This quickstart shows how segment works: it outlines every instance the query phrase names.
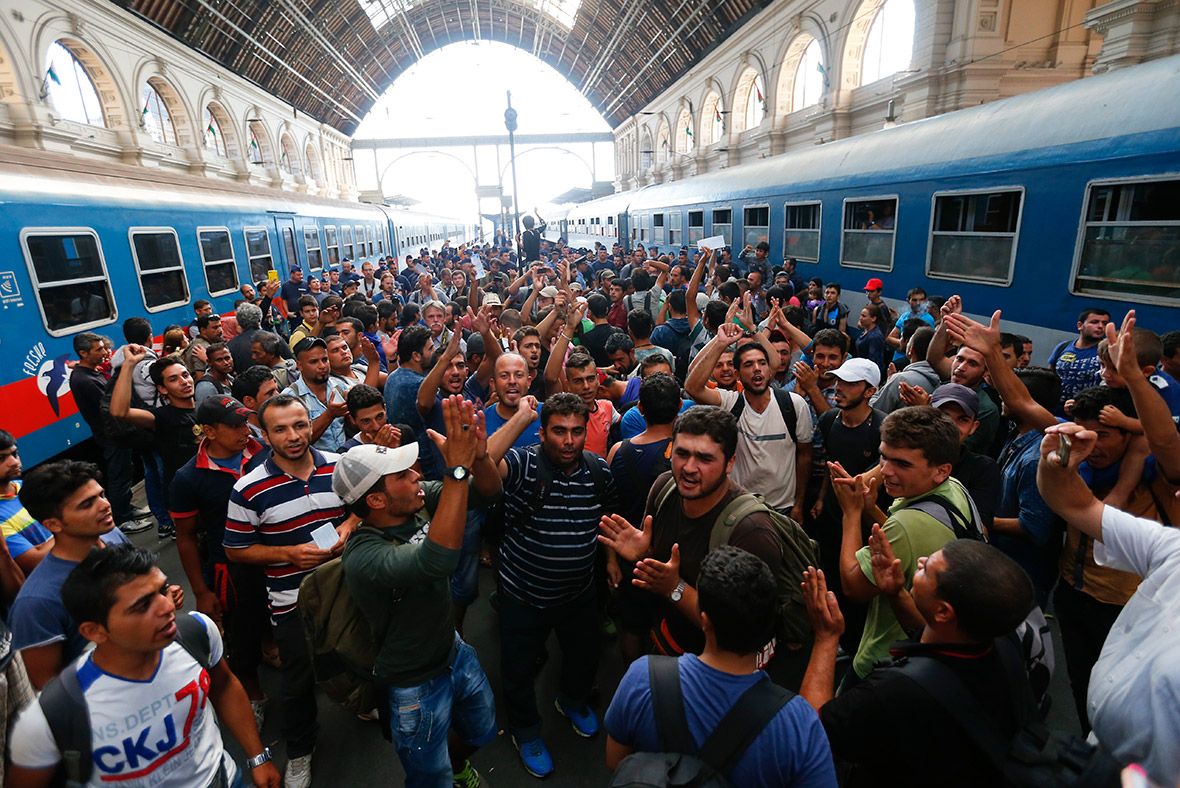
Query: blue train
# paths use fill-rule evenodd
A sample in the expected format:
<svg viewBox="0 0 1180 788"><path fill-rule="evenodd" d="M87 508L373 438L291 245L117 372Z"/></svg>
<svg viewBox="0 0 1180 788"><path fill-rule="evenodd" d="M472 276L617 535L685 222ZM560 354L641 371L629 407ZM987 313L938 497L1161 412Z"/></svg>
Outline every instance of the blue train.
<svg viewBox="0 0 1180 788"><path fill-rule="evenodd" d="M263 280L273 268L283 280L294 265L315 273L348 257L357 264L388 254L403 258L425 247L439 248L446 239L457 245L473 238L478 229L457 219L290 193L229 182L95 162L19 148L4 148L0 156L0 248L7 250L0 264L0 427L16 435L26 467L49 458L89 437L89 430L78 414L68 387L73 335L88 329L112 337L117 346L122 340L120 325L127 317L146 316L158 336L168 324L187 325L193 316L192 302L205 297L219 313L231 313L241 284Z"/></svg>
<svg viewBox="0 0 1180 788"><path fill-rule="evenodd" d="M960 293L970 313L981 317L1003 308L1006 329L1034 338L1034 361L1043 363L1053 344L1071 335L1079 311L1095 304L1120 317L1129 308L1137 308L1143 325L1161 332L1180 328L1180 126L1180 103L1169 97L1180 91L1180 57L1170 57L1055 87L679 181L653 185L578 205L547 228L550 239L562 234L575 246L637 244L669 250L720 234L736 249L768 240L773 260L794 257L801 275L844 284L847 302L857 310L865 299L855 293L868 278L881 278L888 301L901 302L908 288L921 284L931 295Z"/></svg>

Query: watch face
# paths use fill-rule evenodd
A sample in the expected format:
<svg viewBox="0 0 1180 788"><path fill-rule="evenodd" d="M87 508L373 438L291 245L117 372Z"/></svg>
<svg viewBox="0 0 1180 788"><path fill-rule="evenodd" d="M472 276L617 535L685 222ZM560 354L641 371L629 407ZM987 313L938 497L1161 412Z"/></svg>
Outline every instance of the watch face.
<svg viewBox="0 0 1180 788"><path fill-rule="evenodd" d="M451 473L452 477L456 480L462 480L467 477L468 473L467 469L461 466L458 466L453 469Z"/></svg>

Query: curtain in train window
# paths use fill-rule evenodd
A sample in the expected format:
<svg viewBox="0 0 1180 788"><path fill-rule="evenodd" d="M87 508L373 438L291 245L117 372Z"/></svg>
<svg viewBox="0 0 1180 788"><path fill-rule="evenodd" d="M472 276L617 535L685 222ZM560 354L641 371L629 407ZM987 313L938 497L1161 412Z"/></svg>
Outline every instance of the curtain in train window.
<svg viewBox="0 0 1180 788"><path fill-rule="evenodd" d="M24 244L30 262L35 294L41 309L47 330L55 335L113 322L117 315L110 283L97 236L92 232L41 233L25 237Z"/></svg>
<svg viewBox="0 0 1180 788"><path fill-rule="evenodd" d="M1081 248L1073 288L1077 292L1108 294L1132 299L1147 298L1175 303L1180 299L1180 179L1159 180L1091 185L1088 196Z"/></svg>

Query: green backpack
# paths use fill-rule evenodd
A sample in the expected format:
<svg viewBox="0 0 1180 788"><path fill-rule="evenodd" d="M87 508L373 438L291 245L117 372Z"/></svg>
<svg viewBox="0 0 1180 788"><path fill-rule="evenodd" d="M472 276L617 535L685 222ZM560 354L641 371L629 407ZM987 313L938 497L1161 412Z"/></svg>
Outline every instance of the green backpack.
<svg viewBox="0 0 1180 788"><path fill-rule="evenodd" d="M778 645L809 643L812 638L812 631L801 588L804 571L809 566L820 567L818 544L806 534L802 527L792 519L767 506L761 496L753 493L745 493L736 497L720 513L712 529L709 544L709 551L729 542L736 525L751 514L764 513L770 517L779 535L782 548L782 558L778 566L770 567L776 578L778 589L778 610L775 632ZM658 512L676 489L675 480L670 478L656 497L653 512Z"/></svg>

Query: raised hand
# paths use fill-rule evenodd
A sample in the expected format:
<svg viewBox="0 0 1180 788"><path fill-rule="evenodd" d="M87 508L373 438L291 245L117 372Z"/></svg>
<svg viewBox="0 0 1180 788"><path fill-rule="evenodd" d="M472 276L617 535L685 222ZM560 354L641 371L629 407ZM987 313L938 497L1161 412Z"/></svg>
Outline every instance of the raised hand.
<svg viewBox="0 0 1180 788"><path fill-rule="evenodd" d="M991 350L1000 346L1000 324L1001 310L996 310L991 317L989 325L985 326L961 314L954 314L946 317L945 321L949 334L955 341L981 353L986 354Z"/></svg>
<svg viewBox="0 0 1180 788"><path fill-rule="evenodd" d="M864 508L864 501L869 489L861 473L853 477L837 462L829 462L828 467L831 475L832 489L836 496L842 510L846 513L850 511L861 512Z"/></svg>
<svg viewBox="0 0 1180 788"><path fill-rule="evenodd" d="M128 344L121 348L123 353L124 363L133 367L146 358L148 352L146 347L136 344Z"/></svg>
<svg viewBox="0 0 1180 788"><path fill-rule="evenodd" d="M940 313L943 319L953 314L958 314L962 312L962 300L960 296L956 295L952 295L940 309Z"/></svg>
<svg viewBox="0 0 1180 788"><path fill-rule="evenodd" d="M1115 366L1116 371L1125 378L1129 379L1141 374L1133 340L1133 331L1136 321L1135 310L1130 310L1125 317L1121 327L1116 333L1113 322L1107 322L1105 329L1109 347L1110 357Z"/></svg>
<svg viewBox="0 0 1180 788"><path fill-rule="evenodd" d="M392 425L387 423L380 428L373 439L371 443L389 448L398 448L401 444L401 431Z"/></svg>
<svg viewBox="0 0 1180 788"><path fill-rule="evenodd" d="M802 361L798 361L792 367L796 381L796 386L802 389L809 390L816 385L818 378L816 371L809 365Z"/></svg>
<svg viewBox="0 0 1180 788"><path fill-rule="evenodd" d="M903 402L909 406L915 406L928 405L931 399L930 394L920 387L913 386L903 381L899 381L898 393Z"/></svg>
<svg viewBox="0 0 1180 788"><path fill-rule="evenodd" d="M681 578L679 573L680 559L678 544L674 544L671 549L671 554L668 562L661 562L653 558L646 558L638 562L633 573L632 585L662 596L668 596L678 587Z"/></svg>
<svg viewBox="0 0 1180 788"><path fill-rule="evenodd" d="M905 588L905 579L900 560L896 558L891 546L880 525L874 522L869 540L869 544L871 559L871 567L875 583L880 593L886 596L896 596Z"/></svg>
<svg viewBox="0 0 1180 788"><path fill-rule="evenodd" d="M723 323L718 329L717 336L726 346L739 340L743 335L743 331L741 327L731 322Z"/></svg>
<svg viewBox="0 0 1180 788"><path fill-rule="evenodd" d="M380 360L378 352L373 342L363 335L358 338L361 351L368 363L373 364L379 364Z"/></svg>
<svg viewBox="0 0 1180 788"><path fill-rule="evenodd" d="M601 532L597 539L627 561L635 562L649 555L652 521L652 516L646 516L642 528L636 529L624 518L618 515L606 515L601 518L599 526Z"/></svg>
<svg viewBox="0 0 1180 788"><path fill-rule="evenodd" d="M834 593L828 590L823 571L809 566L804 573L802 585L803 598L816 640L829 642L840 639L845 629L844 618Z"/></svg>
<svg viewBox="0 0 1180 788"><path fill-rule="evenodd" d="M445 436L431 429L426 430L428 435L434 442L443 456L447 467L461 466L470 469L474 462L479 444L478 421L473 404L465 400L457 394L443 399L441 404L446 432Z"/></svg>

